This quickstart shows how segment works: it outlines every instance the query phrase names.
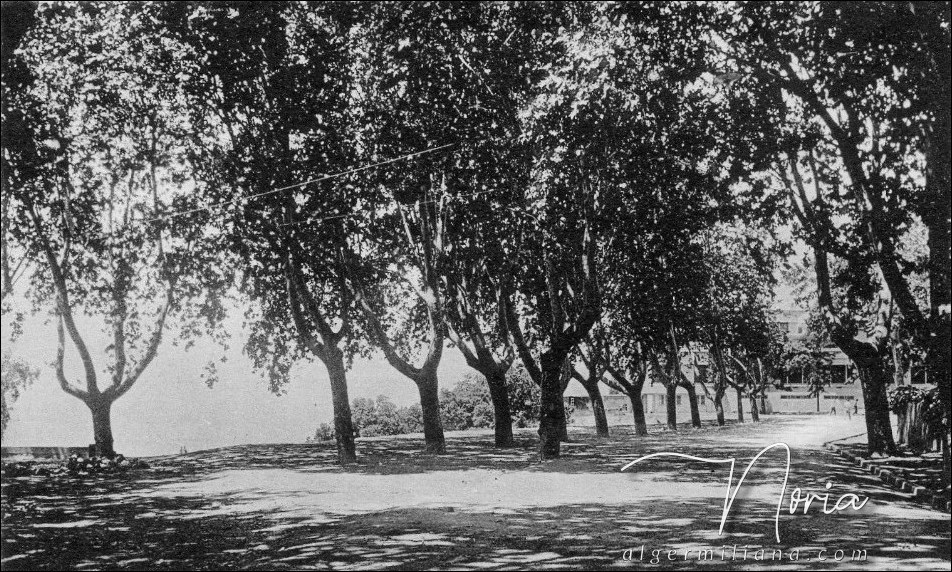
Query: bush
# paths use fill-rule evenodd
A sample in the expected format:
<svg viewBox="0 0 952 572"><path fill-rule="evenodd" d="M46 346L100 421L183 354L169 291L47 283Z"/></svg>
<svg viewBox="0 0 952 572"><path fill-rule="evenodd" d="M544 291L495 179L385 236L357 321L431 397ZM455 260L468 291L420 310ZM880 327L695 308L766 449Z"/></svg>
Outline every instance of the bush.
<svg viewBox="0 0 952 572"><path fill-rule="evenodd" d="M888 397L889 409L894 413L905 413L908 404L922 402L925 396L924 392L917 388L907 385L903 385L895 388L888 393Z"/></svg>
<svg viewBox="0 0 952 572"><path fill-rule="evenodd" d="M937 386L926 392L922 399L923 403L922 413L923 421L927 428L927 433L929 438L938 440L942 439L943 435L948 434L949 428L946 424L945 417L940 398Z"/></svg>
<svg viewBox="0 0 952 572"><path fill-rule="evenodd" d="M450 430L463 430L473 428L493 427L494 415L487 384L481 376L468 374L454 386L452 390L444 389L440 391L441 418L445 429Z"/></svg>
<svg viewBox="0 0 952 572"><path fill-rule="evenodd" d="M511 413L514 427L523 428L536 424L540 418L540 408L541 390L532 380L525 369L520 366L511 370L507 376Z"/></svg>
<svg viewBox="0 0 952 572"><path fill-rule="evenodd" d="M943 410L939 400L938 390L934 388L928 391L909 386L899 386L888 393L890 411L897 415L898 421L898 443L905 445L914 453L919 454L928 448L931 444L942 439L949 429L944 420Z"/></svg>
<svg viewBox="0 0 952 572"><path fill-rule="evenodd" d="M320 443L335 440L335 434L336 434L334 426L328 423L321 423L318 427L314 435L306 439L305 443Z"/></svg>
<svg viewBox="0 0 952 572"><path fill-rule="evenodd" d="M495 417L487 383L482 376L471 374L466 376L451 390L441 390L441 413L445 428L452 430L460 430L472 428L490 428L494 426ZM540 389L531 379L523 367L515 367L507 375L507 384L513 425L518 428L524 428L538 423L540 416ZM567 422L571 422L572 409L566 405Z"/></svg>
<svg viewBox="0 0 952 572"><path fill-rule="evenodd" d="M470 374L465 376L451 389L440 390L440 411L444 430L464 430L474 428L493 428L495 420L494 411L487 383L481 375ZM398 407L384 394L375 399L355 398L352 404L352 417L356 437L365 437L416 433L423 431L422 412L419 403L404 407ZM523 428L537 423L540 416L540 390L522 366L510 369L507 378L511 413L514 427ZM322 422L313 436L306 440L310 443L334 440L334 427ZM567 423L571 421L571 408L566 406Z"/></svg>
<svg viewBox="0 0 952 572"><path fill-rule="evenodd" d="M356 437L365 437L413 433L422 431L422 412L419 404L414 404L407 407L397 407L387 396L381 395L375 400L367 398L358 398L353 401L352 408L352 415Z"/></svg>

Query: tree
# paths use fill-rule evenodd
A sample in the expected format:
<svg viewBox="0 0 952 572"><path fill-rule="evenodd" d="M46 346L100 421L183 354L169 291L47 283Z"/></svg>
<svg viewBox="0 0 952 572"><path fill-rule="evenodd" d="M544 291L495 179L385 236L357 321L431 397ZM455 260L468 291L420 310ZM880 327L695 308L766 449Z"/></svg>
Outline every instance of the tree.
<svg viewBox="0 0 952 572"><path fill-rule="evenodd" d="M530 61L534 23L554 7L474 3L463 6L436 3L382 4L371 10L372 25L363 30L364 56L355 118L368 161L379 156L396 156L412 150L443 150L367 173L367 188L382 189L375 204L389 204L389 225L379 224L360 246L380 252L391 262L394 282L408 285L420 303L402 318L419 321L413 330L423 364L415 367L408 358L414 347L396 348L387 329L376 325L386 315L380 294L361 287L359 297L374 338L391 364L419 386L429 449L442 451L436 372L447 336L463 352L468 364L485 376L492 390L500 446L512 442L503 380L513 360L499 318L499 293L504 287L494 267L511 245L493 245L501 238L507 241L498 212L513 202L513 188L519 188L527 160L519 152L516 111L520 97L527 90L526 61ZM496 331L489 325L495 317Z"/></svg>
<svg viewBox="0 0 952 572"><path fill-rule="evenodd" d="M705 101L690 90L705 55L703 44L689 41L704 17L705 7L657 5L600 5L579 10L573 23L562 28L554 43L559 49L544 69L549 72L524 114L526 137L538 153L527 198L532 240L526 241L531 256L522 267L530 270L520 284L525 307L532 307L532 336L540 348L538 364L532 365L524 344L516 343L531 375L538 376L542 385L543 413L540 432L542 457L557 457L561 397L557 375L568 354L586 337L601 313L607 265L622 267L613 260L617 253L633 246L645 229L631 230L622 227L639 213L637 202L663 201L661 195L706 178L710 136L704 132ZM654 230L662 225L656 218L649 227Z"/></svg>
<svg viewBox="0 0 952 572"><path fill-rule="evenodd" d="M682 360L687 354L691 353L689 344L682 346L683 342L679 341L677 330L672 322L669 327L669 341L663 349L657 351L651 355L653 379L660 382L666 389L666 407L667 425L669 430L676 431L677 427L676 392L678 387L684 388L688 395L692 426L698 429L701 425L700 415L694 383L685 375Z"/></svg>
<svg viewBox="0 0 952 572"><path fill-rule="evenodd" d="M13 292L14 285L27 269L28 257L19 252L21 248L12 236L13 190L36 175L33 166L40 162L31 123L21 102L16 103L22 93L29 89L33 79L29 68L22 59L15 56L15 51L35 21L36 6L32 3L18 2L2 4L2 77L2 132L0 141L2 148L0 159L2 166L2 225L0 239L0 299L4 303L3 312L7 310L5 303L8 295Z"/></svg>
<svg viewBox="0 0 952 572"><path fill-rule="evenodd" d="M20 359L12 358L8 351L2 354L2 395L0 395L0 430L5 429L10 419L10 410L13 404L19 397L21 392L36 380L39 374L38 370L31 367Z"/></svg>
<svg viewBox="0 0 952 572"><path fill-rule="evenodd" d="M506 384L506 375L513 363L515 354L509 339L504 315L499 309L499 292L489 301L477 291L471 295L472 290L468 279L449 278L450 290L448 309L446 316L449 337L460 350L469 366L484 376L493 408L496 447L510 447L514 445L512 430L512 415L508 388ZM482 324L479 318L496 305L497 329L491 330ZM493 348L502 348L502 352L496 352ZM456 275L451 269L447 276Z"/></svg>
<svg viewBox="0 0 952 572"><path fill-rule="evenodd" d="M507 386L503 383L515 357L506 305L513 290L513 276L519 273L519 259L523 250L523 232L514 232L506 220L511 213L522 213L524 206L521 190L529 186L531 171L531 146L521 139L519 112L544 74L544 63L551 55L550 32L571 17L571 8L564 5L484 3L476 24L470 21L470 28L479 30L475 37L464 36L456 45L467 67L476 74L476 89L466 96L472 103L468 112L483 124L478 130L479 143L470 149L470 164L476 168L468 172L470 196L465 199L459 211L463 222L455 231L461 235L455 242L452 260L446 268L447 310L446 316L450 337L463 353L468 365L483 374L489 384L496 417L496 445L512 444L510 405Z"/></svg>
<svg viewBox="0 0 952 572"><path fill-rule="evenodd" d="M442 278L449 259L451 203L462 175L459 155L446 153L423 156L414 162L367 172L365 186L380 190L374 203L388 205L389 217L361 239L359 247L386 254L390 283L370 289L356 271L349 282L369 328L372 341L382 350L386 359L396 370L417 384L423 416L426 452L445 453L437 372L446 341L445 300ZM363 58L358 64L357 132L367 158L404 155L408 149L419 151L453 144L454 150L467 148L474 136L471 115L464 113L460 81L469 73L461 60L450 55L457 45L447 33L471 19L478 6L457 12L441 5L391 5L373 6L367 25L362 31ZM398 318L404 321L400 337L385 322ZM395 316L386 309L403 305L403 316ZM397 299L409 297L417 303L400 304ZM421 354L422 364L414 365L413 354Z"/></svg>
<svg viewBox="0 0 952 572"><path fill-rule="evenodd" d="M205 230L206 216L201 210L171 221L172 213L193 208L185 166L189 163L183 142L190 138L190 127L181 117L182 96L174 82L166 81L178 72L176 55L158 37L150 10L136 6L93 3L40 6L36 23L21 44L23 62L30 70L34 81L9 96L26 121L36 154L17 166L16 177L4 194L10 210L9 233L36 266L30 290L37 304L53 303L58 339L55 369L61 388L90 407L94 437L99 455L114 456L111 404L133 387L156 356L169 318L173 317L183 338L216 331L223 314L219 295L227 284L209 245L215 234ZM99 374L77 315L98 315L114 341L106 349L108 386L99 386ZM65 363L67 334L82 363L84 381L78 386L67 378Z"/></svg>
<svg viewBox="0 0 952 572"><path fill-rule="evenodd" d="M950 367L950 300L949 97L949 3L810 3L759 4L747 3L731 8L730 24L718 35L729 71L742 79L727 88L748 92L758 110L745 113L743 131L768 135L761 150L775 156L776 168L800 222L801 235L813 249L820 296L834 342L854 361L860 373L866 402L870 452L890 452L894 447L886 412L884 359L875 346L858 339L849 319L843 319L850 309L833 306L837 277L830 274L830 256L845 261L855 283L855 298L870 297L869 281L860 270L875 266L882 284L928 356L929 372L938 385L948 415ZM920 218L929 230L929 256L926 265L930 286L929 305L924 306L914 293L910 276L917 269L898 249L902 235L914 218Z"/></svg>
<svg viewBox="0 0 952 572"><path fill-rule="evenodd" d="M588 352L581 348L578 350L587 372L583 373L576 366L572 366L571 376L578 381L588 393L594 417L597 437L609 437L609 428L604 404L599 387L600 382L607 373L607 364L604 358L604 347L597 342L593 342Z"/></svg>
<svg viewBox="0 0 952 572"><path fill-rule="evenodd" d="M553 265L526 275L521 290L539 300L536 322L540 331L560 309L548 313L548 292L571 296L577 309L587 293L598 293L598 299L590 295L582 327L603 316L612 348L610 361L621 359L626 367L613 367L613 378L638 380L644 368L638 361L656 362L656 380L671 379L669 399L680 385L689 392L695 423L700 423L694 387L681 373L681 353L696 337L695 321L689 320L704 282L694 279L700 250L691 240L701 230L738 214L730 185L742 172L737 156L744 156L745 140L723 138L722 102L711 99L699 79L711 60L711 52L703 40L703 30L714 13L709 5L599 5L560 37L565 52L556 56L537 98L527 112L528 125L540 134L534 142L543 153L534 173L536 187L549 193L535 197L533 216L540 238L526 243L535 253L523 268L533 268L532 261L546 261L547 240L579 250L569 231L592 236L594 266L578 253L561 266ZM570 319L549 337L566 347L564 332L575 332ZM579 280L562 287L563 274ZM670 424L674 426L674 399L670 399ZM558 208L571 203L571 216ZM628 394L640 402L640 388ZM587 270L592 282L581 285Z"/></svg>
<svg viewBox="0 0 952 572"><path fill-rule="evenodd" d="M641 436L646 436L648 432L642 394L645 382L648 376L648 364L641 354L640 346L636 341L630 350L624 352L621 363L626 365L613 365L620 362L609 360L606 367L608 375L602 378L602 382L611 388L621 392L628 396L632 406L633 419L636 435Z"/></svg>
<svg viewBox="0 0 952 572"><path fill-rule="evenodd" d="M196 124L209 132L206 144L196 151L204 158L199 176L208 182L208 199L220 207L231 251L242 262L243 290L255 305L246 350L258 369L266 372L275 392L286 383L294 360L314 356L324 364L330 381L338 459L343 464L357 461L346 376L348 360L360 350L359 325L347 279L350 262L346 237L366 222L360 218L344 216L362 203L351 178L327 176L352 168L357 160L349 114L353 43L348 32L358 16L359 8L334 5L272 3L236 5L197 5L169 13L166 25L199 55L187 82Z"/></svg>
<svg viewBox="0 0 952 572"><path fill-rule="evenodd" d="M700 340L708 349L714 369L713 396L718 424L725 424L722 399L728 388L733 387L737 394L738 420L743 421L742 392L747 394L753 421L759 420L759 406L757 401L769 387L769 374L779 361L783 346L783 340L771 308L776 281L773 276L778 264L777 255L784 245L772 240L767 230L749 227L719 226L699 237L704 250L703 261L705 280L704 304L699 304Z"/></svg>

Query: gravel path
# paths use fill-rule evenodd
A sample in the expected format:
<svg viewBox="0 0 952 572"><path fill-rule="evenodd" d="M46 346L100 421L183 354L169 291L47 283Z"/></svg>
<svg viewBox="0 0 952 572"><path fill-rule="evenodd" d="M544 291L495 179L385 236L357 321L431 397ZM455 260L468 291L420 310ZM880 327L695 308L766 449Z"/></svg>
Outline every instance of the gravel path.
<svg viewBox="0 0 952 572"><path fill-rule="evenodd" d="M512 569L644 567L683 568L950 569L950 526L948 515L924 509L821 447L823 442L862 431L862 421L816 416L770 416L762 423L656 433L640 440L626 428L614 428L612 438L599 440L587 433L573 433L562 460L543 463L534 460L532 432L519 433L520 447L497 452L486 435L459 435L448 440L448 456L421 456L417 439L395 438L358 441L362 464L345 470L333 464L332 446L283 445L236 447L152 460L152 469L131 476L79 481L20 478L3 482L3 570L57 568L359 568ZM723 534L719 533L729 466L668 457L645 460L622 472L624 465L647 454L677 452L707 458L736 458L735 481L760 450L780 441L791 449L791 465L780 518L775 517L787 461L782 448L772 449L751 469L730 511ZM869 499L862 509L825 513L822 497L793 515L787 510L793 489L829 497L828 510L846 493Z"/></svg>

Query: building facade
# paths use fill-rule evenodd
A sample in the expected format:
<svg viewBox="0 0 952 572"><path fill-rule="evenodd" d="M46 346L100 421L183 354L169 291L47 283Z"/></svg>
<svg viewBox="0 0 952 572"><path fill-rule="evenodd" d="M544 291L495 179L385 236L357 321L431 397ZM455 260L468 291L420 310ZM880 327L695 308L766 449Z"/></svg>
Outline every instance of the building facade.
<svg viewBox="0 0 952 572"><path fill-rule="evenodd" d="M834 345L828 344L820 348L824 357L817 373L824 383L818 386L809 384L811 372L803 370L786 371L782 379L776 379L760 403L760 411L764 413L813 413L841 415L863 413L864 405L861 386L856 369L846 355ZM706 349L694 348L695 361L684 367L684 375L694 382L702 419L713 419L716 415L711 386L705 383L709 366L709 358ZM648 379L641 396L649 425L666 423L667 397L665 386ZM793 344L804 343L809 335L808 313L795 307L778 310L778 325ZM633 420L629 396L602 385L602 397L610 424L631 424ZM578 425L594 425L589 397L581 385L572 380L565 393L565 402L572 410L573 422ZM930 387L923 366L913 365L905 375L904 383L926 389ZM678 422L690 421L690 409L687 392L679 386L675 394ZM738 400L733 389L729 389L722 401L726 416L733 419L737 417ZM741 403L745 416L749 417L749 400L744 398Z"/></svg>

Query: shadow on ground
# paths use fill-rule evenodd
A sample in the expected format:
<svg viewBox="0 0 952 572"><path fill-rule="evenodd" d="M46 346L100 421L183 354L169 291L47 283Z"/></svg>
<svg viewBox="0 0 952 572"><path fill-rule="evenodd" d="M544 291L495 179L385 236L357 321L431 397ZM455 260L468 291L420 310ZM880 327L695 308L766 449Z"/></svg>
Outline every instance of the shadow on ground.
<svg viewBox="0 0 952 572"><path fill-rule="evenodd" d="M774 434L802 434L816 428L819 418L774 418L763 424L657 434L639 440L622 428L606 440L577 432L560 462L536 462L530 432L521 433L519 448L492 450L491 436L449 439L447 456L421 456L416 440L396 438L360 442L361 465L345 468L334 465L331 445L293 445L237 447L154 460L150 470L133 475L87 480L13 479L3 483L3 530L2 563L4 569L185 569L229 568L435 569L594 568L649 566L680 568L702 567L829 568L832 562L817 559L822 549L831 560L843 549L845 558L836 568L948 568L950 548L948 516L919 508L869 474L807 442L794 447L789 488L825 494L825 482L832 482L830 507L838 496L851 491L871 499L862 510L825 514L817 500L806 515L782 513L779 521L780 545L774 537L774 520L785 467L780 453L752 470L730 514L724 535L718 536L727 471L701 462L656 459L622 474L619 469L633 459L653 452L680 451L704 457L738 457L738 473ZM853 550L865 550L867 562L852 562ZM698 550L711 548L711 559L699 562ZM756 561L777 556L773 549L782 549L781 561ZM628 548L635 562L623 559Z"/></svg>

